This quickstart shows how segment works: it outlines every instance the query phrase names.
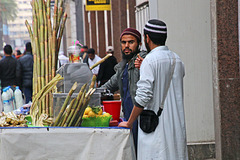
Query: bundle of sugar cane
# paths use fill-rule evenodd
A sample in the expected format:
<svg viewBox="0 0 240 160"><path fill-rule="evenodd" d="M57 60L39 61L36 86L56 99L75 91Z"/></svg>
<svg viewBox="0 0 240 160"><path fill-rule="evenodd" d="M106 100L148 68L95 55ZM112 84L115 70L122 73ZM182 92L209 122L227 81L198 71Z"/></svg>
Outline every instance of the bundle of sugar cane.
<svg viewBox="0 0 240 160"><path fill-rule="evenodd" d="M28 122L25 120L25 116L23 115L17 115L13 112L10 112L6 113L2 112L0 116L0 127L28 127L26 123Z"/></svg>
<svg viewBox="0 0 240 160"><path fill-rule="evenodd" d="M44 99L48 93L52 91L55 86L56 88L57 83L61 80L63 80L63 76L62 78L60 74L57 74L53 79L38 92L33 100L32 106L31 107L30 112L32 119L32 124L37 126L39 118L42 114L46 114L46 107L42 107L42 99ZM53 106L51 106L50 109L50 113L54 114L53 113Z"/></svg>
<svg viewBox="0 0 240 160"><path fill-rule="evenodd" d="M73 89L76 89L75 86L72 87L67 97L66 98L64 103L53 125L54 126L68 127L73 126L80 126L83 114L89 102L91 97L95 90L90 84L89 88L87 92L87 83L81 87L81 88L76 98L73 99L70 103L68 107L66 107L69 100L71 96L71 93ZM97 77L93 76L92 81L92 83L95 83Z"/></svg>
<svg viewBox="0 0 240 160"><path fill-rule="evenodd" d="M25 22L31 39L33 55L34 59L33 76L33 101L35 101L37 94L45 85L55 77L56 71L58 54L67 16L66 12L63 14L63 0L55 0L54 7L53 22L51 22L51 8L50 4L51 0L31 0L32 11L32 15L33 19L32 24L32 29L27 20ZM40 105L45 110L47 115L52 116L51 108L53 104L53 100L51 92L45 96L41 99L42 101Z"/></svg>
<svg viewBox="0 0 240 160"><path fill-rule="evenodd" d="M46 114L41 114L41 116L40 116L38 121L36 122L39 122L35 125L42 127L46 126L50 126L52 124L53 120L53 119Z"/></svg>

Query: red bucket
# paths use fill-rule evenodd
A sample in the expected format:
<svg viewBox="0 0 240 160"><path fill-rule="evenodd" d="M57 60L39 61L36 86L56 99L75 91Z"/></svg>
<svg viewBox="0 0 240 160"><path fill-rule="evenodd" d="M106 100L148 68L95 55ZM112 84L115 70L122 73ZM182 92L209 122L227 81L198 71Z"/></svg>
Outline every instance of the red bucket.
<svg viewBox="0 0 240 160"><path fill-rule="evenodd" d="M119 121L120 115L121 105L121 101L104 101L102 102L104 107L104 111L110 114L111 116L112 114L113 120L115 120Z"/></svg>

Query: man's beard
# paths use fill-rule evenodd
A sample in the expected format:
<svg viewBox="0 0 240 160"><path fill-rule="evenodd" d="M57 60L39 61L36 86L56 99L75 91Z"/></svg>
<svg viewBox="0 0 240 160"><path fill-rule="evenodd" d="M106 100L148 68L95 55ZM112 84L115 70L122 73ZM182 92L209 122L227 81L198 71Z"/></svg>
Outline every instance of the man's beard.
<svg viewBox="0 0 240 160"><path fill-rule="evenodd" d="M127 55L123 52L125 51L121 49L122 54L122 58L127 60L131 60L134 56L135 55L138 53L139 53L139 49L138 48L140 47L137 47L133 52L132 50L128 48L131 52L131 53Z"/></svg>
<svg viewBox="0 0 240 160"><path fill-rule="evenodd" d="M145 39L145 46L147 50L148 54L151 50L147 42L146 37Z"/></svg>

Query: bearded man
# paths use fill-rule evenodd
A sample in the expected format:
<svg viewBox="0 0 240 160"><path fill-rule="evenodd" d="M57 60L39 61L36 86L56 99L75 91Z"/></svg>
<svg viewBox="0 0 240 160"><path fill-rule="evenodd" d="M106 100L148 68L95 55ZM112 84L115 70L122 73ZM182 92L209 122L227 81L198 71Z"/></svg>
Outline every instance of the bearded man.
<svg viewBox="0 0 240 160"><path fill-rule="evenodd" d="M119 90L120 90L121 99L122 103L122 107L124 115L124 119L127 120L129 119L130 115L134 105L135 101L134 97L136 96L137 83L140 77L139 70L138 68L135 68L134 62L136 59L138 54L142 57L144 58L146 56L146 52L142 51L140 53L141 39L141 35L136 29L130 28L126 28L122 33L120 37L121 48L122 56L122 61L120 62L115 66L116 74L113 75L109 81L104 84L101 88L109 89L112 92ZM137 121L135 121L132 128L135 148L135 152L137 149L137 134L138 136L137 130L138 126L137 125Z"/></svg>

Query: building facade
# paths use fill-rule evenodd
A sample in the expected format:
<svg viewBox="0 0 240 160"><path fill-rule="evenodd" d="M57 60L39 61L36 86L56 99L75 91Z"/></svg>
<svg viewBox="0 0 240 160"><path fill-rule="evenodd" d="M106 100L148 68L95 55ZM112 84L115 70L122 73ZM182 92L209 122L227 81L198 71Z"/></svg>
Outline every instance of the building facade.
<svg viewBox="0 0 240 160"><path fill-rule="evenodd" d="M28 31L26 26L25 25L25 20L27 20L31 26L32 24L32 10L31 3L30 5L31 0L16 0L16 2L18 7L18 11L16 19L13 21L8 22L9 35L11 44L13 47L13 49L17 47L18 49L23 50L24 48L25 43L30 41L30 39Z"/></svg>

